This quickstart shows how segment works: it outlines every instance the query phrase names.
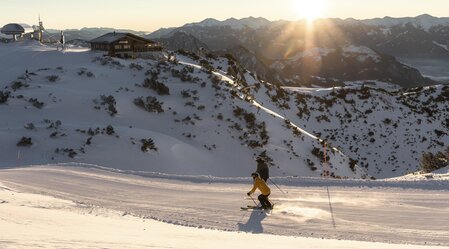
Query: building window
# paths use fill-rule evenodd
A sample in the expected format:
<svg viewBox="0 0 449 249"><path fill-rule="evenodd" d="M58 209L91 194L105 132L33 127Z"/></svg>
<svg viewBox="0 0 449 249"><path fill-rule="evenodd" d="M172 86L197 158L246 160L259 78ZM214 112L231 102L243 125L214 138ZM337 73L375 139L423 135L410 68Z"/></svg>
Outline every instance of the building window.
<svg viewBox="0 0 449 249"><path fill-rule="evenodd" d="M131 49L131 46L129 45L123 45L123 49Z"/></svg>
<svg viewBox="0 0 449 249"><path fill-rule="evenodd" d="M122 48L122 46L120 45L116 45L113 47L117 50L121 50Z"/></svg>

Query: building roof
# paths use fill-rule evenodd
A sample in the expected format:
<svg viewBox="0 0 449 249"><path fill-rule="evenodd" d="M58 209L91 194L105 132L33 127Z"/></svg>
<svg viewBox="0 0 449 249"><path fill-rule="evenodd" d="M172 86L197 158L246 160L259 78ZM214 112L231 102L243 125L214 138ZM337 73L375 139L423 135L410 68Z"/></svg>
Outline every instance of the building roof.
<svg viewBox="0 0 449 249"><path fill-rule="evenodd" d="M151 43L155 43L155 42L136 35L129 33L123 33L115 32L111 32L96 38L88 42L93 43L100 43L109 44L119 40L126 37L130 37L130 38L144 42Z"/></svg>
<svg viewBox="0 0 449 249"><path fill-rule="evenodd" d="M10 23L2 27L1 32L2 33L8 35L16 35L31 32L33 31L33 28L30 26L26 24Z"/></svg>

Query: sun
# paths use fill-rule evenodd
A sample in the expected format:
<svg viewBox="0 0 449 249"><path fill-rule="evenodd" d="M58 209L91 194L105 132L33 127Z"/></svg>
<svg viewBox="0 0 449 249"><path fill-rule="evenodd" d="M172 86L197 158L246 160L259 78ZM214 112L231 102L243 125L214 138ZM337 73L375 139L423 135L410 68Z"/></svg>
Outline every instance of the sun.
<svg viewBox="0 0 449 249"><path fill-rule="evenodd" d="M305 19L309 22L311 22L318 18L322 17L327 6L327 0L295 0L295 9L297 14L299 18L304 19Z"/></svg>

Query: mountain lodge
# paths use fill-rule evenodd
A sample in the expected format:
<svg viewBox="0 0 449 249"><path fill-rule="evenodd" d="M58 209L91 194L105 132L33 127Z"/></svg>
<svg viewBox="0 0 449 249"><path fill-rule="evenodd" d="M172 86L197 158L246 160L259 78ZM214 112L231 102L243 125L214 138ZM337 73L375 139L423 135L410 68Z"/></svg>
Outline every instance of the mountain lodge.
<svg viewBox="0 0 449 249"><path fill-rule="evenodd" d="M108 52L107 55L115 57L124 58L135 58L144 53L149 52L160 51L162 50L162 46L155 42L133 34L129 33L125 33L111 32L90 41L92 51L104 51Z"/></svg>

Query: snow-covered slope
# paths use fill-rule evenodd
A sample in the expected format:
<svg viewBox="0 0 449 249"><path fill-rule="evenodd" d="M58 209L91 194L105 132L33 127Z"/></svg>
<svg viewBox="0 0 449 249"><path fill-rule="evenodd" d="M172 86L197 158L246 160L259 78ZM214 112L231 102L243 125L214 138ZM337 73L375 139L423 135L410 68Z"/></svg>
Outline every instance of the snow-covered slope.
<svg viewBox="0 0 449 249"><path fill-rule="evenodd" d="M328 180L309 178L274 178L284 191L284 194L273 187L271 198L276 208L270 212L252 211L239 211L241 206L252 204L251 200L242 198L250 187L250 178L215 178L176 176L170 175L147 177L119 174L101 170L73 167L53 167L43 166L4 170L0 170L0 244L1 248L98 248L164 248L168 246L175 248L207 248L218 239L224 241L215 248L262 248L289 248L423 248L449 248L448 224L446 218L449 195L447 189L448 181L442 182L423 180L417 182L395 181Z"/></svg>
<svg viewBox="0 0 449 249"><path fill-rule="evenodd" d="M449 137L449 86L436 86L403 90L388 90L383 86L379 89L376 82L351 82L352 86L323 89L305 88L285 88L267 93L261 92L255 93L259 101L265 103L268 108L276 110L295 123L324 139L358 162L359 166L365 168L369 174L378 178L385 178L399 176L419 170L420 159L424 152L436 152L445 150L448 145ZM270 99L277 99L277 106L271 106Z"/></svg>
<svg viewBox="0 0 449 249"><path fill-rule="evenodd" d="M315 137L301 131L269 109L274 105L266 102L268 110L242 99L241 89L246 86L239 81L233 81L216 67L226 70L228 63L227 59L194 60L187 56L177 55L177 61L168 62L164 59L132 60L111 59L92 52L76 50L58 51L54 48L31 42L30 43L0 44L1 67L0 80L3 102L0 106L0 134L0 167L17 165L41 164L73 161L103 165L113 168L183 174L229 176L246 176L255 169L254 157L266 155L268 160L273 160L272 175L294 175L317 176L328 170L332 175L346 177L362 177L365 173L356 166L350 164L350 160L338 151L328 149L328 166L322 167L323 147ZM248 81L256 82L252 76L246 75Z"/></svg>
<svg viewBox="0 0 449 249"><path fill-rule="evenodd" d="M168 62L164 59L128 60L102 58L92 52L72 50L63 53L52 48L33 43L29 44L2 44L0 51L4 59L1 75L2 93L10 96L0 107L0 114L6 118L1 120L1 166L71 162L91 163L121 169L181 174L227 176L245 176L255 169L254 157L266 154L269 160L273 160L272 175L318 176L329 170L332 176L351 177L365 177L365 172L377 178L395 177L419 170L419 161L422 153L443 151L448 144L449 130L449 87L439 86L402 90L381 82L346 82L347 87L325 88L281 88L259 80L257 76L243 69L231 59L217 58L202 59L188 53L176 55L178 62ZM163 83L168 89L169 95L152 90L150 84ZM324 146L320 139L328 141L328 164L323 164ZM32 147L21 147L15 145L22 139L31 138ZM347 51L354 51L355 47L347 47ZM330 150L331 145L339 148Z"/></svg>
<svg viewBox="0 0 449 249"><path fill-rule="evenodd" d="M444 181L448 181L449 179L449 167L443 167L445 168L438 169L431 173L424 173L416 172L406 175L399 177L390 179L393 181L395 180L400 181L418 181L427 180Z"/></svg>

